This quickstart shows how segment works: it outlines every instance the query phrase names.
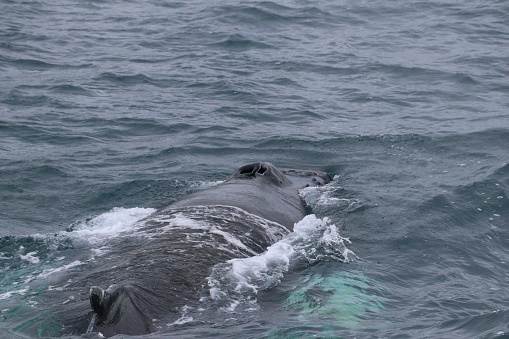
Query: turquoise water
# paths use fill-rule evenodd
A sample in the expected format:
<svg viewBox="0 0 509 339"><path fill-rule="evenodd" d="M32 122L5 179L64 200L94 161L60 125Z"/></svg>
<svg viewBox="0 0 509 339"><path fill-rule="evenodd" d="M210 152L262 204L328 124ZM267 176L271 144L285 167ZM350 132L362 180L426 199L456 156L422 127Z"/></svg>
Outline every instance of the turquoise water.
<svg viewBox="0 0 509 339"><path fill-rule="evenodd" d="M204 302L202 311L184 311L181 323L164 325L154 337L373 337L412 338L503 337L509 330L508 288L509 102L509 4L505 1L357 1L224 1L220 2L112 1L60 2L0 0L0 333L7 335L54 336L66 334L52 312L88 303L85 291L65 287L67 280L78 279L89 261L99 257L108 237L116 238L143 215L227 178L237 167L253 161L268 161L280 167L310 167L327 171L335 180L324 190L304 193L318 220L331 220L313 239L285 239L303 254L291 259L287 268L278 261L275 271L253 271L255 289L236 295L226 286L219 286L226 303ZM349 241L323 243L332 226ZM232 300L240 305L229 310Z"/></svg>

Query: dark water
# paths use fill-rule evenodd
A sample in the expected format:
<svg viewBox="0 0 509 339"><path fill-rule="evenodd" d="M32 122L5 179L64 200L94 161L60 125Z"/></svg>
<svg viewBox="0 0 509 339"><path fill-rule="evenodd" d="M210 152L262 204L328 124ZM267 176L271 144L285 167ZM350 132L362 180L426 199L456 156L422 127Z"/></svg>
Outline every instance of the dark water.
<svg viewBox="0 0 509 339"><path fill-rule="evenodd" d="M269 161L280 167L312 167L324 170L336 178L326 189L302 193L318 217L309 223L321 229L315 237L284 239L302 254L283 261L288 252L245 259L252 286L238 295L223 285L214 285L234 307L205 302L201 311L183 311L182 320L149 337L201 337L298 338L302 337L489 338L509 336L509 146L509 3L505 1L279 1L205 1L183 2L147 1L34 1L0 0L0 335L57 336L63 333L48 311L60 303L44 296L60 290L68 298L65 303L83 303L87 292L66 291L68 275L77 274L100 252L106 238L113 237L147 213L225 178L239 166L252 161ZM277 260L275 272L255 266L264 260ZM333 229L351 240L326 242ZM320 256L312 257L313 249L322 249ZM325 251L332 244L341 251Z"/></svg>

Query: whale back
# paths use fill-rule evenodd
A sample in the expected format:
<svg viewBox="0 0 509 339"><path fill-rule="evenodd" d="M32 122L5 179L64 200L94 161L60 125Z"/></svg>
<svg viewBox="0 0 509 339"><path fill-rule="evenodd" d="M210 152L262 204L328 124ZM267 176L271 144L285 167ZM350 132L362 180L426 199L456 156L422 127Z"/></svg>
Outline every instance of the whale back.
<svg viewBox="0 0 509 339"><path fill-rule="evenodd" d="M171 205L170 208L190 206L224 205L238 207L245 211L264 218L270 221L276 222L292 230L294 224L302 219L309 212L299 194L299 189L309 186L317 186L325 184L330 181L330 177L324 172L312 171L291 170L281 171L268 162L257 162L240 167L227 181L212 188L189 195L182 200Z"/></svg>
<svg viewBox="0 0 509 339"><path fill-rule="evenodd" d="M241 167L226 181L209 189L197 192L152 214L140 222L134 234L112 239L108 245L116 250L106 260L90 264L86 281L111 287L105 290L97 286L90 288L90 301L94 315L89 325L89 331L99 331L108 336L119 334L141 334L153 332L152 318L162 323L170 323L178 319L179 309L196 303L202 295L206 280L215 265L231 259L252 256L261 253L293 229L293 225L304 217L308 212L305 204L299 195L299 188L322 185L331 180L324 172L293 170L281 171L268 162L257 162Z"/></svg>

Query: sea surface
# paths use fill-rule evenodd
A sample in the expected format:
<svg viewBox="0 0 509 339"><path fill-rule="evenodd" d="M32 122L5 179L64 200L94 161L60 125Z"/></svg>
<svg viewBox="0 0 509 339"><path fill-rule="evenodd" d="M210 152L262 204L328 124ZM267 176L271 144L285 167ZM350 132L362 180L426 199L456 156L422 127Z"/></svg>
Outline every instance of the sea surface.
<svg viewBox="0 0 509 339"><path fill-rule="evenodd" d="M199 310L184 309L178 322L161 325L160 331L147 338L509 338L509 1L437 1L329 1L307 0L256 1L0 0L0 337L38 337L67 335L50 313L62 303L88 303L86 291L66 290L66 283L86 268L89 261L99 262L109 255L108 240L136 230L136 221L186 195L224 181L236 168L254 161L268 161L281 168L308 168L326 171L335 179L325 187L300 192L315 214L301 221L291 233L261 255L231 261L215 268L209 280L210 297ZM63 302L54 295L66 295Z"/></svg>

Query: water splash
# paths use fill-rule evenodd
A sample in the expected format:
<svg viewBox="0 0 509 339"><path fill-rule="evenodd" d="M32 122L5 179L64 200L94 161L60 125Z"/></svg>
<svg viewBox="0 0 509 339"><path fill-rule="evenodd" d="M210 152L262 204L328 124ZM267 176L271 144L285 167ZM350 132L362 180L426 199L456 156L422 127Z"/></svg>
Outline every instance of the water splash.
<svg viewBox="0 0 509 339"><path fill-rule="evenodd" d="M154 208L141 208L137 207L133 208L129 208L115 207L109 211L101 214L87 221L77 223L76 225L72 227L72 232L65 234L74 238L80 238L91 243L103 243L110 238L118 236L122 234L136 230L139 221L145 218L156 211Z"/></svg>
<svg viewBox="0 0 509 339"><path fill-rule="evenodd" d="M301 264L311 264L319 261L331 259L343 262L349 262L357 255L346 247L350 240L341 236L336 226L327 218L319 219L313 214L305 217L294 226L294 231L268 248L263 254L245 258L228 260L228 262L216 265L208 279L211 299L219 305L224 311L234 311L240 303L256 308L256 297L259 291L275 286L283 279L285 273L295 266Z"/></svg>

